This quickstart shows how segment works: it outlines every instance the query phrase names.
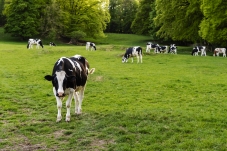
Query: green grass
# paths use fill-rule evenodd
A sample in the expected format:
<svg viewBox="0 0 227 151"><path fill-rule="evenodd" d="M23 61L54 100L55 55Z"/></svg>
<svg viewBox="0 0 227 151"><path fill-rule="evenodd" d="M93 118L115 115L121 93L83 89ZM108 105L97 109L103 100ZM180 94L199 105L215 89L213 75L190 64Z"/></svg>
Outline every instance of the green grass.
<svg viewBox="0 0 227 151"><path fill-rule="evenodd" d="M143 54L143 64L136 64L136 57L133 62L121 64L121 56L124 52L124 48L134 45L131 40L135 38L135 45L140 45L145 48L147 36L142 38L134 35L130 35L130 40L125 39L117 40L117 37L128 37L123 35L108 34L108 39L97 41L104 44L97 46L97 51L86 51L84 46L63 45L55 47L45 45L44 49L36 49L30 50L26 49L26 42L0 42L0 93L0 150L74 150L78 151L91 150L135 151L166 150L226 150L227 146L226 139L227 132L226 128L227 122L226 113L227 109L226 94L227 86L225 69L227 65L226 57L212 57L210 53L207 57L191 57L190 52L191 48L179 46L178 55L162 54ZM44 80L44 76L51 73L55 61L62 56L70 56L80 54L86 57L90 63L91 68L96 68L95 74L89 76L82 108L84 113L80 116L73 115L74 101L71 110L72 117L69 123L65 122L65 101L62 109L63 121L56 123L57 108L55 99L53 95L51 83Z"/></svg>

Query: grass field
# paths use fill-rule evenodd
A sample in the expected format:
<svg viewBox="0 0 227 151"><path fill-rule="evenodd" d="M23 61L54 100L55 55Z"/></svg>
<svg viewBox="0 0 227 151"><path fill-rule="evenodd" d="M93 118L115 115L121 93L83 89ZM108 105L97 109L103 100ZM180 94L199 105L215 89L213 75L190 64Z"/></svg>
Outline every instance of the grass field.
<svg viewBox="0 0 227 151"><path fill-rule="evenodd" d="M135 58L133 63L129 62L124 64L121 63L121 57L126 47L133 45L140 45L144 48L149 37L130 35L107 34L107 39L97 40L97 51L86 51L84 46L74 46L61 43L58 47L50 47L46 44L44 49L36 49L30 50L26 49L26 43L14 40L5 41L0 36L0 93L0 150L49 150L98 151L102 150L119 151L185 150L227 150L227 132L226 128L227 122L226 114L227 108L226 95L227 87L226 74L227 58L219 57L212 57L210 53L207 57L198 56L193 58L190 54L191 48L183 47L178 47L178 55L162 54L143 54L143 64L137 64ZM80 54L86 57L90 63L91 68L96 68L95 74L89 76L82 108L84 113L79 116L74 115L74 102L72 102L71 119L70 123L64 122L66 112L65 105L62 110L63 119L60 123L56 123L57 108L55 99L53 95L51 83L44 80L44 76L51 73L55 61L62 56L70 56Z"/></svg>

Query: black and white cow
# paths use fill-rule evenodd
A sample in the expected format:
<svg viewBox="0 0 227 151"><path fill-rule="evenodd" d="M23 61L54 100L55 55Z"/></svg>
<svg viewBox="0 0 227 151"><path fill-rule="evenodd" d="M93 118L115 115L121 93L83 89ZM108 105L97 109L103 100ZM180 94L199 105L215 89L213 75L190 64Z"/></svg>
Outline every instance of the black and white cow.
<svg viewBox="0 0 227 151"><path fill-rule="evenodd" d="M204 46L197 46L199 50L200 53L201 51L201 56L206 56L206 47Z"/></svg>
<svg viewBox="0 0 227 151"><path fill-rule="evenodd" d="M157 52L157 48L158 44L154 44L150 42L148 42L146 46L146 53L150 53L150 50L153 49L154 51L155 54Z"/></svg>
<svg viewBox="0 0 227 151"><path fill-rule="evenodd" d="M89 69L89 65L87 60L82 56L78 55L76 55L70 58L66 57L62 57L54 64L52 75L47 75L46 74L45 79L49 81L52 81L53 88L53 92L55 96L57 103L58 114L57 115L57 122L61 121L62 118L61 113L62 105L62 101L65 95L68 95L68 98L66 102L67 113L66 114L66 122L70 121L70 109L72 98L73 96L75 100L75 113L77 114L81 114L82 112L82 102L84 97L84 93L87 80L88 74L93 74L95 70L95 68Z"/></svg>
<svg viewBox="0 0 227 151"><path fill-rule="evenodd" d="M122 63L127 62L129 57L131 57L132 58L132 62L133 64L133 57L136 56L137 58L137 63L141 62L142 64L142 48L139 46L133 46L135 47L131 47L127 48L125 53L123 57L122 58Z"/></svg>
<svg viewBox="0 0 227 151"><path fill-rule="evenodd" d="M194 47L191 53L192 56L198 56L199 51L200 52L197 46L195 47Z"/></svg>
<svg viewBox="0 0 227 151"><path fill-rule="evenodd" d="M49 46L55 46L57 45L53 42L51 42L50 41Z"/></svg>
<svg viewBox="0 0 227 151"><path fill-rule="evenodd" d="M157 43L157 49L156 53L167 53L168 47L169 46L159 46Z"/></svg>
<svg viewBox="0 0 227 151"><path fill-rule="evenodd" d="M168 53L175 54L177 54L177 46L175 44L171 44L169 48L169 49Z"/></svg>
<svg viewBox="0 0 227 151"><path fill-rule="evenodd" d="M213 56L219 56L220 53L222 53L224 58L225 56L226 58L226 48L215 48Z"/></svg>
<svg viewBox="0 0 227 151"><path fill-rule="evenodd" d="M90 42L86 42L86 50L96 50L96 48L95 43Z"/></svg>
<svg viewBox="0 0 227 151"><path fill-rule="evenodd" d="M32 48L33 50L33 45L36 45L36 47L38 50L40 45L42 48L44 47L42 43L41 39L30 39L28 40L27 49L31 49Z"/></svg>

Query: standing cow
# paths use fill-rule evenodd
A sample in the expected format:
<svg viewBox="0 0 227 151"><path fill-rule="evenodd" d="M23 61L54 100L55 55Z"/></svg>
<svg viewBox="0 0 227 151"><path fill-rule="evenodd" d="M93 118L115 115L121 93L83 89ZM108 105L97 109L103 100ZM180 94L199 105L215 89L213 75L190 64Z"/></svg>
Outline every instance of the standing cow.
<svg viewBox="0 0 227 151"><path fill-rule="evenodd" d="M36 45L36 49L39 49L39 45L40 46L43 48L44 47L42 43L41 39L30 39L28 40L27 49L31 49L32 48L33 50L33 45Z"/></svg>
<svg viewBox="0 0 227 151"><path fill-rule="evenodd" d="M137 58L137 63L141 62L142 64L142 48L139 46L133 46L135 47L131 47L127 48L125 53L123 57L122 58L122 63L127 62L129 57L131 57L132 58L132 62L133 64L133 57L136 56Z"/></svg>
<svg viewBox="0 0 227 151"><path fill-rule="evenodd" d="M206 47L204 46L197 46L197 47L199 51L200 53L201 51L201 56L206 56Z"/></svg>
<svg viewBox="0 0 227 151"><path fill-rule="evenodd" d="M167 53L168 47L169 46L159 46L157 43L157 49L156 53Z"/></svg>
<svg viewBox="0 0 227 151"><path fill-rule="evenodd" d="M62 105L62 101L66 94L67 96L68 94L68 98L66 102L67 113L66 114L66 121L69 122L70 120L70 110L72 98L73 96L75 100L75 113L77 114L81 114L82 112L82 102L84 97L84 93L87 80L88 74L93 74L96 68L92 68L90 71L88 62L84 57L79 55L75 55L75 56L69 58L67 57L62 57L54 64L52 75L47 75L46 74L45 79L49 81L52 81L53 88L53 92L55 96L57 103L58 114L57 115L57 122L61 121L62 117L61 112Z"/></svg>
<svg viewBox="0 0 227 151"><path fill-rule="evenodd" d="M177 54L177 46L175 44L171 44L169 48L169 49L168 53L175 54Z"/></svg>
<svg viewBox="0 0 227 151"><path fill-rule="evenodd" d="M199 51L200 52L197 46L195 47L194 47L191 53L192 56L198 56Z"/></svg>
<svg viewBox="0 0 227 151"><path fill-rule="evenodd" d="M155 54L157 52L157 48L158 44L154 44L150 42L148 42L146 46L146 53L150 53L150 50L153 49L154 51Z"/></svg>
<svg viewBox="0 0 227 151"><path fill-rule="evenodd" d="M214 56L219 56L220 53L222 53L224 58L225 56L226 58L226 48L216 48L214 51L213 57Z"/></svg>
<svg viewBox="0 0 227 151"><path fill-rule="evenodd" d="M86 50L96 50L96 48L95 43L90 42L86 42Z"/></svg>

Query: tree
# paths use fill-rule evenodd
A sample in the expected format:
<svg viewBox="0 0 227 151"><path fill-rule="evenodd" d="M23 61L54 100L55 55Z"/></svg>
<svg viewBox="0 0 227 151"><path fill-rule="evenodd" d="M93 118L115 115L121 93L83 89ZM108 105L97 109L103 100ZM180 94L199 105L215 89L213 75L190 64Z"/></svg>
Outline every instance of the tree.
<svg viewBox="0 0 227 151"><path fill-rule="evenodd" d="M171 2L168 0L156 0L156 9L157 15L154 19L155 25L160 28L157 33L157 35L161 37L166 39L170 38L174 40L185 41L192 41L196 42L201 40L201 38L198 33L199 29L199 25L202 19L203 19L203 15L200 9L200 1L190 0L172 0Z"/></svg>
<svg viewBox="0 0 227 151"><path fill-rule="evenodd" d="M41 21L40 19L41 25L41 35L45 37L47 37L53 41L56 39L57 35L60 35L62 31L60 30L63 28L64 24L64 18L66 18L65 14L64 13L60 8L60 6L55 0L52 0L45 2L46 5L43 4L44 7L42 7L41 16Z"/></svg>
<svg viewBox="0 0 227 151"><path fill-rule="evenodd" d="M86 33L85 33L81 31L75 31L71 32L69 36L71 37L71 39L69 43L77 44L78 40L80 40L82 38L86 37Z"/></svg>
<svg viewBox="0 0 227 151"><path fill-rule="evenodd" d="M10 4L6 5L5 6L4 14L6 15L6 23L4 29L5 29L5 33L9 33L13 36L19 37L22 39L28 38L38 34L40 29L39 14L39 10L38 12L39 6L39 0L12 0L12 2Z"/></svg>
<svg viewBox="0 0 227 151"><path fill-rule="evenodd" d="M138 0L110 0L109 11L111 16L110 23L108 24L106 32L123 33L132 33L131 29L131 25L135 17L138 7L139 3Z"/></svg>
<svg viewBox="0 0 227 151"><path fill-rule="evenodd" d="M57 0L56 2L60 4L60 9L65 13L64 26L63 28L62 26L62 34L65 35L74 31L83 31L89 37L94 37L92 38L100 37L104 37L104 35L103 31L105 30L106 26L110 19L110 16L108 10L109 0L82 0L84 1L78 0Z"/></svg>
<svg viewBox="0 0 227 151"><path fill-rule="evenodd" d="M3 15L4 6L5 2L5 0L0 0L0 26L4 25L6 21L5 15Z"/></svg>
<svg viewBox="0 0 227 151"><path fill-rule="evenodd" d="M152 4L153 4L155 0L143 0L141 1L140 2L140 6L139 4L138 10L136 14L136 16L132 23L131 28L131 29L133 32L134 33L144 35L149 35L149 32L152 28L153 27L149 25L152 24L152 20L150 20L150 12L152 12L155 8L153 7L152 9Z"/></svg>
<svg viewBox="0 0 227 151"><path fill-rule="evenodd" d="M215 44L221 45L223 46L227 46L227 17L226 19L227 11L227 1L219 0L211 0L213 1L207 0L203 0L202 2L201 9L204 15L204 17L200 25L200 28L199 33L202 38L210 43Z"/></svg>

